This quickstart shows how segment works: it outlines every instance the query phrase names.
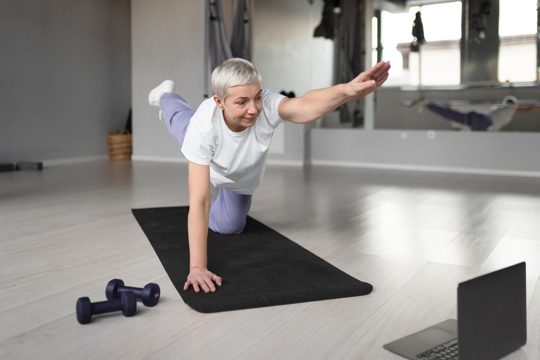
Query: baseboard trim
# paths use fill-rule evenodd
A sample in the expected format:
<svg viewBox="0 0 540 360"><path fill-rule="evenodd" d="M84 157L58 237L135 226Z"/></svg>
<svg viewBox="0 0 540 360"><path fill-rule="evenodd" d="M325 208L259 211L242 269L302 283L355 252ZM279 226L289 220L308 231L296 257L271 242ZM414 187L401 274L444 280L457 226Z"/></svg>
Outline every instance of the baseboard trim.
<svg viewBox="0 0 540 360"><path fill-rule="evenodd" d="M43 166L49 166L62 165L79 163L84 162L96 161L103 160L107 160L109 156L105 155L96 155L98 156L93 156L77 157L69 158L55 159L43 160Z"/></svg>
<svg viewBox="0 0 540 360"><path fill-rule="evenodd" d="M132 156L132 160L139 161L167 162L170 163L187 163L186 159L182 157L165 157L155 156L137 155ZM303 166L303 162L295 160L285 160L267 159L267 164L271 166L286 166L299 167Z"/></svg>
<svg viewBox="0 0 540 360"><path fill-rule="evenodd" d="M492 169L476 169L468 168L446 167L423 166L413 165L385 164L356 162L319 160L310 160L311 166L322 166L341 167L375 169L379 169L401 171L413 171L437 173L452 173L461 174L484 175L503 176L526 177L540 177L540 172L530 171L524 171ZM132 156L133 160L140 161L149 161L175 163L187 163L186 158L158 157L154 156ZM298 160L284 160L268 159L266 163L270 166L279 166L302 167L304 163Z"/></svg>
<svg viewBox="0 0 540 360"><path fill-rule="evenodd" d="M302 161L298 160L289 160L271 159L267 159L267 164L271 166L284 166L297 167L301 167L304 165Z"/></svg>
<svg viewBox="0 0 540 360"><path fill-rule="evenodd" d="M176 157L167 157L157 156L137 155L133 155L131 160L138 161L147 161L156 162L177 163L187 163L186 159L180 156Z"/></svg>
<svg viewBox="0 0 540 360"><path fill-rule="evenodd" d="M478 175L510 176L517 177L540 177L540 172L534 171L500 170L502 169L475 169L469 168L447 167L424 166L414 165L385 164L375 163L354 162L321 160L313 160L312 158L311 162L313 166L327 166L346 167L361 168L378 169L402 171L411 171L445 173L467 174Z"/></svg>
<svg viewBox="0 0 540 360"><path fill-rule="evenodd" d="M413 171L439 173L447 173L500 176L527 177L540 178L540 171L531 171L511 170L497 169L475 168L444 167L413 165L388 164L328 160L318 160L313 159L309 162L313 166L343 167L354 168L379 169L401 171ZM107 160L109 156L103 155L93 156L43 160L43 166L50 166L72 164L84 162ZM132 155L132 161L145 161L186 164L187 160L183 157L169 157L138 155ZM305 164L299 160L290 160L268 159L267 164L271 166L282 166L301 167Z"/></svg>

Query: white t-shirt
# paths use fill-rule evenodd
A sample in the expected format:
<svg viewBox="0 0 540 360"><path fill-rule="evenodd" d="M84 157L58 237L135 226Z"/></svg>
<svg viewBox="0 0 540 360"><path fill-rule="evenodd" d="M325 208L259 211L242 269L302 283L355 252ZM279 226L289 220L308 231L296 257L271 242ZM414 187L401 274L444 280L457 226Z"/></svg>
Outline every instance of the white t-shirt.
<svg viewBox="0 0 540 360"><path fill-rule="evenodd" d="M490 116L493 124L491 125L489 130L497 131L501 129L505 126L510 123L517 109L517 100L513 103L508 103L498 104L491 107Z"/></svg>
<svg viewBox="0 0 540 360"><path fill-rule="evenodd" d="M274 130L284 120L279 117L278 107L284 96L280 94L264 89L262 93L262 110L253 126L241 132L234 132L227 127L222 112L216 105L212 98L203 101L191 119L186 134L181 151L190 162L210 166L210 180L213 188L226 188L242 194L252 194L260 183L264 173L266 155L270 146Z"/></svg>

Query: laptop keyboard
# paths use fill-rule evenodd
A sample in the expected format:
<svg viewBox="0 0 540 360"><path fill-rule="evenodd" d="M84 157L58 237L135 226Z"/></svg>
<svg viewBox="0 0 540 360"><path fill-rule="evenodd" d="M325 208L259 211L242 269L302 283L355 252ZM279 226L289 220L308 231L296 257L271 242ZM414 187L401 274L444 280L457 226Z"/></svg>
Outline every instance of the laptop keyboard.
<svg viewBox="0 0 540 360"><path fill-rule="evenodd" d="M458 345L457 338L446 343L429 350L417 355L417 359L428 360L432 360L439 359L443 360L450 359L458 359Z"/></svg>

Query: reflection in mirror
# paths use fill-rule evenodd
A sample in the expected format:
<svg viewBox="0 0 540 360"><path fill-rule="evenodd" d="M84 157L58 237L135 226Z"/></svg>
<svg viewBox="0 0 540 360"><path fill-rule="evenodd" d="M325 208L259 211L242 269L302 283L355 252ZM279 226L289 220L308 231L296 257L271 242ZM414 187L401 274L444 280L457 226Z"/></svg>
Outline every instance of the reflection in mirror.
<svg viewBox="0 0 540 360"><path fill-rule="evenodd" d="M333 82L333 41L324 37L314 37L314 31L321 22L321 16L323 9L323 0L306 1L272 0L254 0L253 13L253 60L263 77L264 87L278 92L282 91L288 95L300 96L312 89L331 86Z"/></svg>
<svg viewBox="0 0 540 360"><path fill-rule="evenodd" d="M540 131L540 92L536 68L537 0L525 0L519 3L509 0L487 0L473 3L463 0L468 6L463 8L466 30L460 41L461 31L456 31L461 24L461 1L410 8L406 14L412 20L414 11L421 11L427 42L416 55L412 53L405 39L398 41L397 46L402 56L402 70L397 72L395 62L392 70L400 75L393 77L386 87L378 92L375 127L380 129L447 130L470 131ZM388 12L387 19L398 19L404 14ZM383 16L382 31L391 32L392 25L384 22ZM517 100L511 105L505 102L509 96ZM396 103L402 106L389 106Z"/></svg>
<svg viewBox="0 0 540 360"><path fill-rule="evenodd" d="M363 32L364 25L357 21L358 17L365 18L364 4L372 2L361 0L338 1L334 0L254 0L254 25L254 62L262 74L265 87L286 93L294 92L298 97L312 89L327 87L339 82L350 81L352 77L364 69L365 50L360 46L365 36ZM343 121L345 127L362 126L363 118L363 101L354 101L329 115L339 124ZM320 125L326 119L321 119L316 126ZM334 6L343 3L343 8ZM338 45L341 51L334 51ZM339 23L334 20L341 19Z"/></svg>
<svg viewBox="0 0 540 360"><path fill-rule="evenodd" d="M381 15L381 37L382 57L392 62L392 74L385 86L418 85L422 86L439 85L458 85L460 81L460 54L461 20L461 1L455 1L448 3L420 6L413 6L405 11L393 12L382 10ZM414 51L411 46L414 39L412 35L416 13L420 13L426 41Z"/></svg>
<svg viewBox="0 0 540 360"><path fill-rule="evenodd" d="M257 64L264 67L265 84L269 87L300 95L313 88L326 86L351 79L355 69L364 67L362 54L370 54L373 63L379 59L388 60L392 65L390 77L384 86L374 94L374 129L389 129L471 131L504 131L525 132L540 131L540 59L537 8L540 0L464 0L460 1L420 0L396 1L385 0L359 1L313 0L309 1L253 0L261 15L255 21L257 40L254 44ZM317 126L328 128L363 128L366 116L365 102L355 101L331 113L319 121ZM480 130L480 126L450 121L440 114L429 110L428 103L436 104L464 114L477 114L493 123ZM517 99L517 107L508 120L493 120L493 112L505 106L502 99L510 95ZM413 25L421 18L425 43L415 41ZM362 12L375 14L371 23L353 20L364 19ZM319 47L322 41L333 55ZM374 8L366 7L369 2ZM352 33L360 36L347 36Z"/></svg>

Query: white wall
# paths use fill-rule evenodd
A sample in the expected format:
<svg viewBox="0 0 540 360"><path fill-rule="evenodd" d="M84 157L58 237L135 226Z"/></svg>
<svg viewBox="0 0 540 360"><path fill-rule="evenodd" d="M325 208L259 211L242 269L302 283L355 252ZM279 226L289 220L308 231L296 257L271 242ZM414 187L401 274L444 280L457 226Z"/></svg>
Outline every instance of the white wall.
<svg viewBox="0 0 540 360"><path fill-rule="evenodd" d="M133 87L132 92L134 115L134 158L179 161L183 159L179 152L179 147L157 120L157 110L148 106L146 98L149 90L166 77L177 82L177 92L196 108L203 99L204 82L204 1L179 0L132 0L132 23ZM265 87L276 91L293 90L299 95L313 88L331 85L332 63L332 42L322 39L314 39L311 34L321 18L322 0L316 0L312 6L306 1L264 0L253 0L253 61L262 74ZM269 161L276 162L302 164L304 157L304 126L285 124L275 135ZM232 20L234 0L227 0L223 6L226 24ZM229 36L232 27L226 26Z"/></svg>
<svg viewBox="0 0 540 360"><path fill-rule="evenodd" d="M148 105L147 98L149 90L165 79L172 79L177 83L176 92L196 108L204 98L204 1L152 0L132 0L132 87L134 142L134 158L168 159L177 161L182 159L179 147L158 119L158 110Z"/></svg>
<svg viewBox="0 0 540 360"><path fill-rule="evenodd" d="M315 0L312 5L307 1L269 0L255 0L253 10L253 30L254 62L263 76L264 86L276 91L280 90L293 91L299 96L312 89L330 86L332 82L333 42L327 39L315 38L311 35L321 19L323 0ZM305 154L305 133L308 128L304 126L291 124L286 124L277 130L273 140L273 145L269 158L270 162L288 162L299 163L303 162Z"/></svg>
<svg viewBox="0 0 540 360"><path fill-rule="evenodd" d="M518 133L466 133L446 131L431 132L427 131L313 129L311 139L306 134L307 126L285 124L282 133L276 134L273 152L269 157L269 162L302 164L307 151L311 151L314 163L432 170L526 174L540 174L540 164L534 155L540 153L539 135ZM204 53L204 1L152 0L132 0L133 97L135 140L135 158L146 158L178 160L182 158L177 145L157 119L157 111L147 105L146 97L149 90L163 78L171 78L177 82L179 91L188 101L196 106L201 102L204 89L203 57ZM328 86L331 82L332 41L312 38L313 30L320 20L322 0L315 0L313 6L306 1L268 0L254 0L253 15L254 37L254 62L262 73L265 87L275 90L293 90L299 95L312 88ZM402 106L396 102L389 103L378 97L377 107L401 112Z"/></svg>

